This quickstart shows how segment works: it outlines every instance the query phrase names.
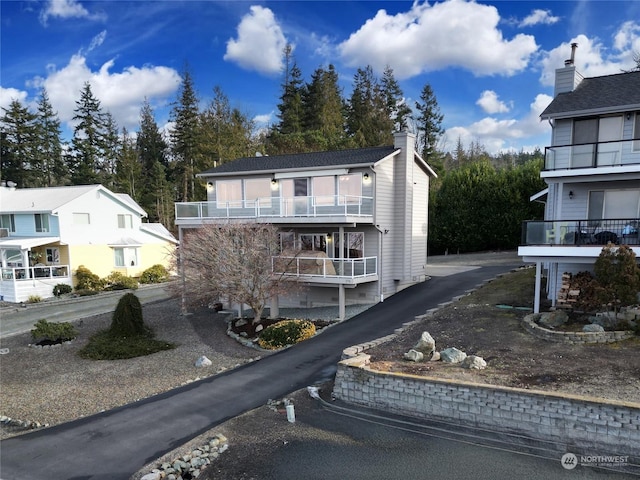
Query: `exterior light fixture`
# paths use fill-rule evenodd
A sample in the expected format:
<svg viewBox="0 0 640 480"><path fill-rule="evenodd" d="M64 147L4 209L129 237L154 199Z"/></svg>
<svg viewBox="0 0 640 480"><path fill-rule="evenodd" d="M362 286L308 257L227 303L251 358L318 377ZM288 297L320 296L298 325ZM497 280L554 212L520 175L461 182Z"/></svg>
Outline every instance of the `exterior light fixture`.
<svg viewBox="0 0 640 480"><path fill-rule="evenodd" d="M568 195L569 195L569 199L573 199L574 195L573 191L571 190Z"/></svg>
<svg viewBox="0 0 640 480"><path fill-rule="evenodd" d="M271 182L271 189L273 190L277 190L278 188L278 183L276 179L272 179Z"/></svg>
<svg viewBox="0 0 640 480"><path fill-rule="evenodd" d="M208 182L207 185L207 191L212 192L214 189L214 183L212 182Z"/></svg>

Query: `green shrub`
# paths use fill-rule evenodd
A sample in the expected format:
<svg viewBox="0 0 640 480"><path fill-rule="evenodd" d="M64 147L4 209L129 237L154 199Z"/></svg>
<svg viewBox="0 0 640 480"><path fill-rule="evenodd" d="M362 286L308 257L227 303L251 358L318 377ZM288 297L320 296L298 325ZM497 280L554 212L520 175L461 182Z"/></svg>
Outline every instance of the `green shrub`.
<svg viewBox="0 0 640 480"><path fill-rule="evenodd" d="M100 292L94 290L84 289L79 289L81 290L76 290L76 294L81 297L86 296L91 296L96 295Z"/></svg>
<svg viewBox="0 0 640 480"><path fill-rule="evenodd" d="M53 290L53 294L55 297L59 297L65 294L72 293L73 289L70 285L66 284L58 284L54 286Z"/></svg>
<svg viewBox="0 0 640 480"><path fill-rule="evenodd" d="M104 286L104 281L99 278L96 274L92 273L89 269L82 265L76 270L76 280L77 278L76 290L88 290L99 291L103 290Z"/></svg>
<svg viewBox="0 0 640 480"><path fill-rule="evenodd" d="M55 323L41 319L35 324L35 328L31 330L32 338L37 341L48 340L52 342L59 342L71 340L77 337L78 333L71 323L67 322Z"/></svg>
<svg viewBox="0 0 640 480"><path fill-rule="evenodd" d="M154 339L153 331L145 325L143 320L142 307L137 297L132 293L126 293L119 301L113 316L110 328L99 332L91 337L88 344L77 353L82 357L97 360L108 360L125 359L152 354L164 350L176 348L172 343Z"/></svg>
<svg viewBox="0 0 640 480"><path fill-rule="evenodd" d="M136 279L132 277L126 275L120 272L114 271L111 274L103 279L104 289L107 290L114 290L137 289L138 287L138 283Z"/></svg>
<svg viewBox="0 0 640 480"><path fill-rule="evenodd" d="M265 349L276 349L295 344L312 337L316 332L315 326L310 320L299 320L285 320L277 323L266 328L260 333L260 337L258 341L259 346Z"/></svg>
<svg viewBox="0 0 640 480"><path fill-rule="evenodd" d="M139 282L142 284L152 284L166 282L169 278L169 273L166 268L162 265L156 264L143 271L140 277Z"/></svg>
<svg viewBox="0 0 640 480"><path fill-rule="evenodd" d="M27 303L38 303L42 301L42 297L38 295L30 295L28 298Z"/></svg>

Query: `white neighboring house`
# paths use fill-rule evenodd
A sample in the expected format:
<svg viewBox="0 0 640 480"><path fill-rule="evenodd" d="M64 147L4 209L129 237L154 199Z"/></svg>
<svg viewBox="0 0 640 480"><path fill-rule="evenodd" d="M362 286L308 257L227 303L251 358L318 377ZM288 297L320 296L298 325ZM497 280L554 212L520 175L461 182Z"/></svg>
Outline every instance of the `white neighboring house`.
<svg viewBox="0 0 640 480"><path fill-rule="evenodd" d="M305 283L309 287L303 294L273 299L271 306L271 316L277 315L278 306L302 306L339 305L339 318L344 318L346 304L365 304L378 302L402 289L426 279L429 184L436 174L415 151L415 136L404 132L394 134L394 145L337 151L241 158L197 174L207 183L207 202L176 203L176 221L181 239L185 230L197 228L204 223L229 222L274 224L280 228L281 258L287 258L293 266L284 272L278 271L279 262L274 258L274 272Z"/></svg>
<svg viewBox="0 0 640 480"><path fill-rule="evenodd" d="M588 78L577 72L573 62L575 44L570 58L556 73L554 99L540 116L552 125L552 145L546 148L544 170L540 173L548 185L547 189L534 196L531 200L546 201L545 221L526 222L523 231L523 245L519 247L519 254L526 261L537 265L535 313L539 311L539 304L542 269L548 270L547 295L554 305L561 285L561 277L564 272L575 274L581 271L592 271L595 261L607 243L629 245L640 258L640 71Z"/></svg>
<svg viewBox="0 0 640 480"><path fill-rule="evenodd" d="M178 240L161 224L142 223L147 213L128 195L115 193L101 185L92 185L19 189L3 184L0 188L0 256L2 271L0 294L5 302L25 302L32 294L45 298L53 296L53 287L58 284L74 285L74 273L81 264L100 277L104 277L115 271L135 277L154 264L163 264L166 268Z"/></svg>

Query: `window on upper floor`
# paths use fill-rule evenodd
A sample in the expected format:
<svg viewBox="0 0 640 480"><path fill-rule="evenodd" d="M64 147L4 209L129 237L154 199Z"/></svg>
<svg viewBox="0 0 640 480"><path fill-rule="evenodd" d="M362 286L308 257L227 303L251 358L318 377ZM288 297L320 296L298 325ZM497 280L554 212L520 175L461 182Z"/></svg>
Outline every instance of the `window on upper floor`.
<svg viewBox="0 0 640 480"><path fill-rule="evenodd" d="M215 182L216 199L218 208L233 207L242 207L242 180L219 180Z"/></svg>
<svg viewBox="0 0 640 480"><path fill-rule="evenodd" d="M131 214L118 214L117 216L118 228L123 229L132 229L133 227L133 219Z"/></svg>
<svg viewBox="0 0 640 480"><path fill-rule="evenodd" d="M344 234L345 244L343 254L343 258L363 258L364 242L364 232L345 232ZM335 258L340 258L340 237L338 232L334 232L333 237Z"/></svg>
<svg viewBox="0 0 640 480"><path fill-rule="evenodd" d="M589 191L588 219L592 220L605 219L637 219L640 215L640 189L624 189L626 190Z"/></svg>
<svg viewBox="0 0 640 480"><path fill-rule="evenodd" d="M633 136L634 139L632 148L634 152L640 152L640 112L636 112L634 117L635 117L634 123Z"/></svg>
<svg viewBox="0 0 640 480"><path fill-rule="evenodd" d="M623 128L623 115L594 118L580 119L574 121L573 130L573 141L572 168L615 165L621 163L621 143Z"/></svg>
<svg viewBox="0 0 640 480"><path fill-rule="evenodd" d="M0 228L4 228L11 232L15 232L15 222L14 215L12 214L3 214L1 215L0 216Z"/></svg>
<svg viewBox="0 0 640 480"><path fill-rule="evenodd" d="M335 200L336 189L335 180L335 176L320 176L312 178L312 189L315 202L316 205L335 205Z"/></svg>
<svg viewBox="0 0 640 480"><path fill-rule="evenodd" d="M72 214L73 220L73 224L78 225L89 225L90 223L90 214L88 213L74 213Z"/></svg>
<svg viewBox="0 0 640 480"><path fill-rule="evenodd" d="M271 180L267 178L261 178L257 179L246 179L244 182L244 199L248 202L247 206L253 205L253 202L257 200L261 207L267 207L271 206Z"/></svg>
<svg viewBox="0 0 640 480"><path fill-rule="evenodd" d="M341 175L338 180L338 188L339 202L342 204L358 204L361 202L362 192L362 175L358 172L357 174Z"/></svg>
<svg viewBox="0 0 640 480"><path fill-rule="evenodd" d="M50 231L49 218L48 214L34 214L35 222L35 231L39 233L46 233Z"/></svg>

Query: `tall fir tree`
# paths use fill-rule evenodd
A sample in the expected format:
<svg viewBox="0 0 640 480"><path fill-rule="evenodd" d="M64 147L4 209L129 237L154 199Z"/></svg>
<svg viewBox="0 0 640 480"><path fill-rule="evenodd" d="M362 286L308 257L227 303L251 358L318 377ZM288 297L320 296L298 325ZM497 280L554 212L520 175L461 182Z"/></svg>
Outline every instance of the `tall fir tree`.
<svg viewBox="0 0 640 480"><path fill-rule="evenodd" d="M114 187L118 192L125 193L129 195L141 205L139 189L145 183L142 176L142 167L138 159L135 140L130 136L127 129L123 127L121 133L121 144L115 166Z"/></svg>
<svg viewBox="0 0 640 480"><path fill-rule="evenodd" d="M38 157L38 161L44 166L44 183L40 186L57 186L64 185L67 180L67 169L62 155L63 147L61 123L49 99L47 91L43 87L38 98L36 122L37 136L35 155Z"/></svg>
<svg viewBox="0 0 640 480"><path fill-rule="evenodd" d="M72 185L81 185L94 184L100 181L99 173L102 168L104 149L105 116L99 100L93 95L90 83L86 82L81 92L80 98L76 103L73 120L77 121L72 139L71 150L67 159Z"/></svg>
<svg viewBox="0 0 640 480"><path fill-rule="evenodd" d="M120 137L118 133L118 127L112 115L108 111L104 116L104 125L102 149L102 160L99 165L99 182L108 188L113 188L115 179L117 161L119 157L122 146Z"/></svg>
<svg viewBox="0 0 640 480"><path fill-rule="evenodd" d="M439 139L444 132L442 125L444 117L439 108L436 97L429 83L425 84L421 92L420 98L421 102L416 102L416 109L419 114L416 120L419 133L418 140L418 148L423 158L435 168L437 173L443 173L442 157L438 152L437 147Z"/></svg>
<svg viewBox="0 0 640 480"><path fill-rule="evenodd" d="M388 65L384 70L381 82L382 93L384 95L387 112L387 116L393 121L393 129L397 132L402 131L408 128L408 123L412 113L411 109L407 103L403 93L394 75L393 69Z"/></svg>
<svg viewBox="0 0 640 480"><path fill-rule="evenodd" d="M388 114L385 96L371 66L367 66L365 69L359 68L354 76L353 91L349 101L347 121L348 131L359 147L366 147L393 144L392 134L393 130L393 121Z"/></svg>
<svg viewBox="0 0 640 480"><path fill-rule="evenodd" d="M278 116L280 121L276 129L281 134L299 133L302 131L303 111L302 98L304 94L304 83L302 78L302 74L293 57L291 45L287 45L284 50L285 64L284 77L284 81L282 85L282 93L280 97L280 102L277 106L279 111Z"/></svg>
<svg viewBox="0 0 640 480"><path fill-rule="evenodd" d="M171 112L171 119L174 123L174 127L170 135L174 179L177 191L177 201L194 201L197 195L195 177L200 159L199 145L200 143L199 102L191 74L187 66L182 76L182 82L178 99Z"/></svg>
<svg viewBox="0 0 640 480"><path fill-rule="evenodd" d="M14 98L7 109L3 107L5 113L0 120L2 136L2 157L0 161L0 176L3 180L12 181L22 188L41 186L39 180L42 176L43 168L34 155L37 133L36 122L36 116Z"/></svg>

